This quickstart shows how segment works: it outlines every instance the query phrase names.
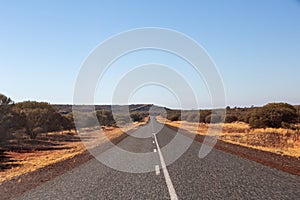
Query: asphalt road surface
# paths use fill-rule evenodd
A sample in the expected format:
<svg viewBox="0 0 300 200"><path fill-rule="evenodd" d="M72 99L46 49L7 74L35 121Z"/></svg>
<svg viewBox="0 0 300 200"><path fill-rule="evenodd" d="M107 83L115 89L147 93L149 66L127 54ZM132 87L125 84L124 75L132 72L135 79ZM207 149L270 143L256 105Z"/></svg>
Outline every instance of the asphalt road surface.
<svg viewBox="0 0 300 200"><path fill-rule="evenodd" d="M154 122L140 128L117 145L119 149L123 149L122 153L113 148L99 153L100 158L105 161L106 165L101 163L97 159L93 159L67 173L53 179L34 189L23 194L19 199L141 199L290 199L300 199L300 177L265 166L258 163L217 150L213 149L208 156L202 159L198 157L201 143L193 141L187 150L174 162L174 157L180 153L184 147L190 140L180 134L179 140L171 145L169 148L168 144L175 139L176 132L166 127L160 127L159 123ZM130 151L137 156L137 160L131 157L126 155L126 151ZM181 144L179 141L186 141ZM143 170L148 172L142 173Z"/></svg>

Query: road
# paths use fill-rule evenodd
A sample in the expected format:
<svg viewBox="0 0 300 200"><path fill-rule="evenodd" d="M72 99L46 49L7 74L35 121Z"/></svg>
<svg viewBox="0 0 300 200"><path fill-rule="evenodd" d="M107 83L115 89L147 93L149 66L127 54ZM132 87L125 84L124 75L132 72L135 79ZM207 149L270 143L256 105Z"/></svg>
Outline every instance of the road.
<svg viewBox="0 0 300 200"><path fill-rule="evenodd" d="M23 194L19 199L171 199L281 199L300 199L300 177L268 167L252 161L214 149L209 155L202 159L198 157L199 150L202 144L194 140L185 153L177 160L164 168L164 162L168 164L172 160L167 156L172 156L172 152L176 152L180 147L179 145L173 149L166 148L169 142L173 140L176 132L166 127L160 127L158 123L154 122L140 128L117 145L118 147L131 152L140 153L149 153L141 160L132 161L125 156L111 156L111 151L106 151L101 153L102 158L111 158L106 161L111 161L110 165L121 168L124 161L130 161L124 169L138 172L144 169L149 172L143 173L132 173L119 171L111 168L103 164L96 159L93 159L67 173L53 179L34 189Z"/></svg>

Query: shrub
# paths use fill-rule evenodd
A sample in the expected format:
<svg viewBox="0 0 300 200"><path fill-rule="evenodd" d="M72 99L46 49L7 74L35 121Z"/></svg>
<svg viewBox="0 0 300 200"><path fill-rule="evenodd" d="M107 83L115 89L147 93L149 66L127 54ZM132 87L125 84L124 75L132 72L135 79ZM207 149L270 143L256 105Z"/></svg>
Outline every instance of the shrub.
<svg viewBox="0 0 300 200"><path fill-rule="evenodd" d="M4 143L9 139L12 137L11 132L12 132L19 129L24 127L25 125L25 116L26 115L15 112L13 108L15 106L13 105L0 105L0 143Z"/></svg>
<svg viewBox="0 0 300 200"><path fill-rule="evenodd" d="M16 123L21 125L26 129L25 133L29 135L33 140L40 131L46 132L59 131L64 129L64 127L70 128L72 125L72 121L65 119L62 115L58 113L54 107L47 103L44 102L26 101L13 105L13 111L19 115L19 119Z"/></svg>
<svg viewBox="0 0 300 200"><path fill-rule="evenodd" d="M168 112L167 110L167 119L173 121L177 121L181 120L181 115L180 111L173 111L169 110Z"/></svg>
<svg viewBox="0 0 300 200"><path fill-rule="evenodd" d="M235 115L226 115L225 122L226 123L231 123L239 120L238 119Z"/></svg>
<svg viewBox="0 0 300 200"><path fill-rule="evenodd" d="M11 99L3 94L0 93L0 105L9 105L14 103Z"/></svg>
<svg viewBox="0 0 300 200"><path fill-rule="evenodd" d="M210 116L212 112L211 110L200 110L200 117L199 122L204 123L208 120L208 116ZM210 119L209 120L210 122Z"/></svg>
<svg viewBox="0 0 300 200"><path fill-rule="evenodd" d="M116 122L113 116L112 111L108 110L98 110L97 112L96 110L96 115L100 124L104 126L115 126L116 124Z"/></svg>
<svg viewBox="0 0 300 200"><path fill-rule="evenodd" d="M297 114L296 110L293 106L286 103L270 103L260 108L257 108L252 114L249 120L249 123L252 128L263 128L270 127L274 128L287 127L287 124L295 123L297 118Z"/></svg>
<svg viewBox="0 0 300 200"><path fill-rule="evenodd" d="M146 112L132 112L130 115L131 118L133 122L139 122L143 121L143 119L147 116Z"/></svg>

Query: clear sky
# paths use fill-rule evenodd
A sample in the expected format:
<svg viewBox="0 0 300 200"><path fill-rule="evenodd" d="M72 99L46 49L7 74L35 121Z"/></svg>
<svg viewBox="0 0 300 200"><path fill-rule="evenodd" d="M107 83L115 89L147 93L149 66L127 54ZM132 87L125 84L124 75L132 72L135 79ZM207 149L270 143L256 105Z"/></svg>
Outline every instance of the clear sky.
<svg viewBox="0 0 300 200"><path fill-rule="evenodd" d="M135 28L150 27L159 27L173 29L191 37L204 47L215 63L223 79L228 105L233 106L241 106L262 105L268 102L282 101L294 104L300 104L300 95L299 91L300 79L300 1L294 0L254 0L244 1L240 0L170 1L153 0L149 1L76 1L44 0L8 1L0 0L0 60L1 80L0 91L16 101L31 100L44 101L52 103L72 103L74 86L82 62L97 45L109 37L123 31ZM155 103L175 107L172 95L161 88L150 87L144 88L132 96L131 103ZM155 52L145 52L132 59L139 58L139 65L144 57L148 62L160 60L162 56L172 60L171 64L177 64L176 69L186 73L193 85L198 83L179 62L175 58ZM107 79L101 92L96 95L97 103L107 103L111 78ZM199 95L201 107L209 107L205 87L199 83ZM115 74L119 72L118 67L130 63L125 60L110 73Z"/></svg>

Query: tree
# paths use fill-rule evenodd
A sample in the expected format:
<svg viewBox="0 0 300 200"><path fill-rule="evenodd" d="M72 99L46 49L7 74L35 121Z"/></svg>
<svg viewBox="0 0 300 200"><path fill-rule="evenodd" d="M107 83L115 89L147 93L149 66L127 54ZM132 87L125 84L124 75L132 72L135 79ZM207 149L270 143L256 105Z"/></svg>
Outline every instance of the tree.
<svg viewBox="0 0 300 200"><path fill-rule="evenodd" d="M12 125L13 121L13 115L9 114L11 113L11 108L7 106L0 106L0 143L4 144L6 142L9 137L9 130Z"/></svg>
<svg viewBox="0 0 300 200"><path fill-rule="evenodd" d="M18 123L22 123L26 133L27 134L29 135L31 139L35 139L37 135L42 132L47 132L58 131L63 130L66 125L66 120L58 113L54 107L47 103L42 102L28 101L27 101L15 104L13 108L15 112L19 114L17 115L22 116L23 120Z"/></svg>
<svg viewBox="0 0 300 200"><path fill-rule="evenodd" d="M0 108L0 143L4 144L8 139L12 137L11 132L19 129L23 127L24 127L25 118L24 115L21 115L13 110L13 106L15 105L1 105Z"/></svg>
<svg viewBox="0 0 300 200"><path fill-rule="evenodd" d="M210 116L212 112L211 110L200 110L200 117L199 122L204 123L209 119L210 122Z"/></svg>
<svg viewBox="0 0 300 200"><path fill-rule="evenodd" d="M132 112L130 115L130 119L131 118L133 122L139 122L143 121L143 119L149 114L146 112L138 111L134 111L136 112ZM157 113L156 115L158 115Z"/></svg>
<svg viewBox="0 0 300 200"><path fill-rule="evenodd" d="M287 126L287 124L295 123L297 118L297 114L296 110L292 105L285 103L270 103L260 108L257 108L252 114L249 120L249 123L252 128L263 128L270 127L274 128L285 127Z"/></svg>
<svg viewBox="0 0 300 200"><path fill-rule="evenodd" d="M9 98L3 94L0 93L0 105L7 105L15 103Z"/></svg>
<svg viewBox="0 0 300 200"><path fill-rule="evenodd" d="M64 130L69 130L70 132L70 130L75 128L75 126L74 121L72 116L68 115L66 116L62 116L62 123L61 121Z"/></svg>
<svg viewBox="0 0 300 200"><path fill-rule="evenodd" d="M116 122L112 113L112 111L108 110L98 110L96 113L98 120L100 124L100 125L105 126L112 126L116 125Z"/></svg>
<svg viewBox="0 0 300 200"><path fill-rule="evenodd" d="M181 119L181 112L177 110L168 110L167 113L167 119L173 121L180 121Z"/></svg>
<svg viewBox="0 0 300 200"><path fill-rule="evenodd" d="M231 123L239 120L238 119L235 115L229 115L231 114L227 115L226 115L225 119L225 123Z"/></svg>

